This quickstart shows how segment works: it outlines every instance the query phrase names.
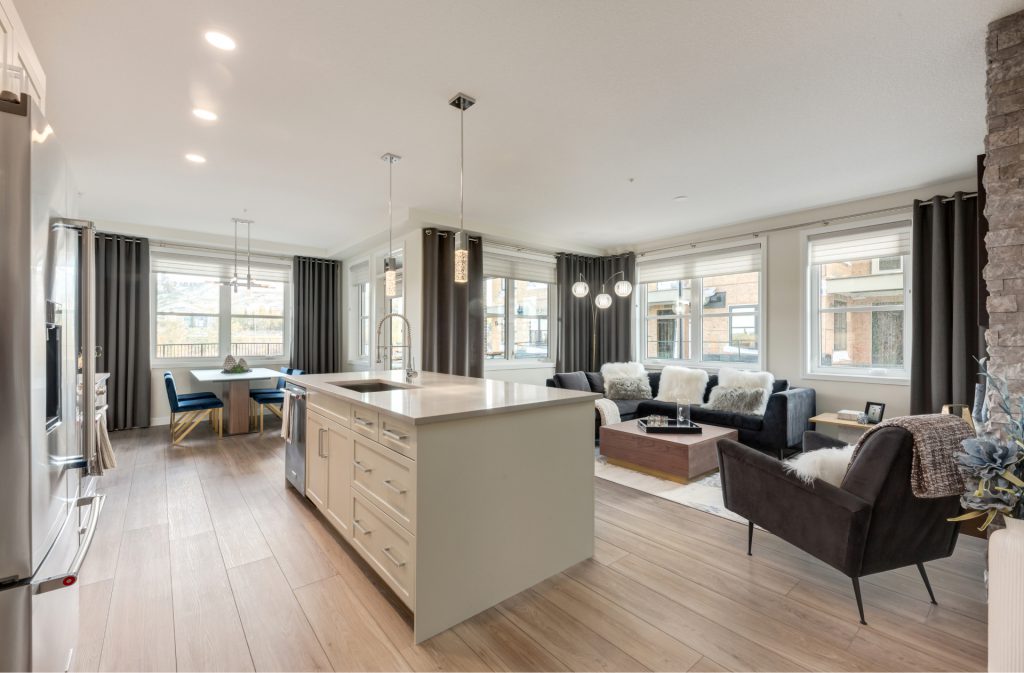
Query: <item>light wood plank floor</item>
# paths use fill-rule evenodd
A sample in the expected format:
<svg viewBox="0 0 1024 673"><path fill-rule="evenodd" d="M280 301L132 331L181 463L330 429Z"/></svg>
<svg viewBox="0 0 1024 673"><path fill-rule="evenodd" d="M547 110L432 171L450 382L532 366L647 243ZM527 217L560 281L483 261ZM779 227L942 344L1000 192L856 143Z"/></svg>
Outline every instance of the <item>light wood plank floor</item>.
<svg viewBox="0 0 1024 673"><path fill-rule="evenodd" d="M181 447L168 447L166 427L112 434L120 466L101 479L100 490L109 495L103 521L81 579L82 616L76 670L617 670L886 670L985 670L986 657L984 542L961 536L955 556L927 566L940 604L932 606L914 567L863 579L868 626L859 625L848 578L766 533L755 533L754 557L744 554L747 527L597 479L595 556L416 647L412 642L411 616L306 501L284 485L283 444L275 432L216 440L204 425Z"/></svg>

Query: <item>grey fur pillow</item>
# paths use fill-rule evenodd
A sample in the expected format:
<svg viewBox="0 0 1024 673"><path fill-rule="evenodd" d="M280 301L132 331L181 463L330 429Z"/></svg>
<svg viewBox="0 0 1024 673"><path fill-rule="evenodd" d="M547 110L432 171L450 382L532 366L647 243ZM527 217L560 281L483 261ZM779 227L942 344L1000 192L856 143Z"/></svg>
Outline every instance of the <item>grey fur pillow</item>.
<svg viewBox="0 0 1024 673"><path fill-rule="evenodd" d="M621 400L652 399L652 393L649 380L646 376L633 378L614 378L605 381L605 394L608 399Z"/></svg>
<svg viewBox="0 0 1024 673"><path fill-rule="evenodd" d="M717 386L712 389L709 399L703 408L750 415L763 415L763 404L766 390L760 389L754 389Z"/></svg>

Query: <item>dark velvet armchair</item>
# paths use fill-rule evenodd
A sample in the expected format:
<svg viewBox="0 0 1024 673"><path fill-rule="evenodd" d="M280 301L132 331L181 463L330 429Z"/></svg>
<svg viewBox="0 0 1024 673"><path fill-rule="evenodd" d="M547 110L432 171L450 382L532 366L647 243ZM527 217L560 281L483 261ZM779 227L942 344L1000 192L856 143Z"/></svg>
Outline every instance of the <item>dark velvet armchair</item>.
<svg viewBox="0 0 1024 673"><path fill-rule="evenodd" d="M932 602L936 603L923 563L952 555L960 526L947 520L959 514L959 497L920 499L911 494L910 480L913 449L912 434L901 428L886 426L868 438L839 488L819 480L809 485L796 476L787 473L779 460L732 440L720 440L717 444L725 508L748 519L748 554L752 553L754 523L846 574L852 581L861 623L866 623L858 578L910 565L917 565ZM806 432L804 440L806 451L844 443L814 432Z"/></svg>

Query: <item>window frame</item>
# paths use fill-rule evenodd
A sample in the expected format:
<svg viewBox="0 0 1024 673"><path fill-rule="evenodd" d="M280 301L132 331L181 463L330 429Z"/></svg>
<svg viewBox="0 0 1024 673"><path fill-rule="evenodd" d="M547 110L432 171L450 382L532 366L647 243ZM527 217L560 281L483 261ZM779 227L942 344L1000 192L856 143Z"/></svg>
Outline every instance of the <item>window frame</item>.
<svg viewBox="0 0 1024 673"><path fill-rule="evenodd" d="M912 253L902 256L901 270L878 270L877 258L871 258L871 274L894 275L900 272L903 276L903 333L904 365L903 369L885 368L866 368L835 366L820 367L820 315L822 311L819 305L820 275L815 265L810 264L809 250L812 236L821 232L819 228L801 231L801 263L803 270L803 309L802 313L803 329L802 348L803 378L810 380L834 381L909 386L912 368L912 278L913 262ZM894 229L909 227L910 211L883 217L864 219L844 225L830 225L829 231L853 231L891 224ZM841 307L823 310L828 313L878 312L892 309L895 305L884 305L876 307Z"/></svg>
<svg viewBox="0 0 1024 673"><path fill-rule="evenodd" d="M155 275L162 273L208 277L212 282L224 279L213 271L209 274L199 273L178 274L168 271L160 271L153 269L152 264L149 270L150 284L150 348L152 368L170 368L207 367L220 365L231 351L231 319L237 316L232 313L231 287L227 285L219 285L219 314L159 312L158 307L158 285ZM157 328L159 315L207 316L218 319L218 356L158 357L158 335ZM284 301L282 354L270 356L243 356L248 363L259 365L277 364L288 360L291 352L291 321L293 297L292 284L290 280L282 280L283 286ZM289 264L287 277L291 279L291 268Z"/></svg>
<svg viewBox="0 0 1024 673"><path fill-rule="evenodd" d="M556 332L554 323L557 319L556 303L557 299L557 283L545 280L538 280L500 276L484 276L482 283L494 279L502 279L505 284L503 317L504 323L504 357L485 359L485 367L502 368L525 367L538 364L547 365L554 364L556 353ZM544 318L547 322L547 355L539 358L516 357L514 345L515 320L518 316L514 312L515 285L516 281L542 283L547 286L547 313ZM485 305L485 321L488 316ZM539 316L521 316L526 317L539 318Z"/></svg>
<svg viewBox="0 0 1024 673"><path fill-rule="evenodd" d="M768 276L767 272L768 242L765 237L759 237L760 270L741 273L758 273L758 303L754 312L758 343L758 358L756 362L735 362L704 359L704 345L703 322L704 316L703 277L693 278L670 278L652 282L671 282L690 281L690 357L685 359L669 358L654 358L646 356L647 336L647 283L637 283L634 290L635 332L636 353L637 360L653 368L668 366L681 366L716 371L722 367L745 370L762 371L765 367L768 345L767 322L764 317L767 313L767 294ZM703 253L718 254L731 248L741 248L750 245L750 240L701 247ZM713 314L712 316L725 316L732 317L731 312L726 314ZM737 306L748 307L752 304L738 304ZM677 320L682 324L683 316L678 316Z"/></svg>

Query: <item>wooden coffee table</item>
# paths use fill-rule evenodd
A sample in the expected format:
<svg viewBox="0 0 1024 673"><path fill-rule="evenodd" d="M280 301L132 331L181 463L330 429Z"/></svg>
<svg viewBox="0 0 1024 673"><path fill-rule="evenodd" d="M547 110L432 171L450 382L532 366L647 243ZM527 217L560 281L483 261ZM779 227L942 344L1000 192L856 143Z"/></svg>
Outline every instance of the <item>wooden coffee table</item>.
<svg viewBox="0 0 1024 673"><path fill-rule="evenodd" d="M649 434L643 431L635 419L600 427L600 453L612 464L682 483L687 483L697 477L718 469L716 444L719 439L738 439L738 432L734 429L704 424L700 424L703 430L702 434Z"/></svg>

